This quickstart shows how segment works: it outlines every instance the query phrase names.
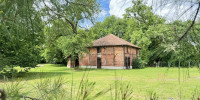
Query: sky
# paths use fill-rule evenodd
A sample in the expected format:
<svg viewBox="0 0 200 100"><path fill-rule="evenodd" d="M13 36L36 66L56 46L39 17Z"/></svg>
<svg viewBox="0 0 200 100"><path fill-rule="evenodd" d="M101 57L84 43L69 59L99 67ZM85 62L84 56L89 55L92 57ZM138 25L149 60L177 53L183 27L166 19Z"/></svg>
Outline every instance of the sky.
<svg viewBox="0 0 200 100"><path fill-rule="evenodd" d="M125 9L132 6L132 5L131 1L133 0L100 0L96 1L100 4L100 9L101 11L97 16L96 22L102 22L105 18L109 16L114 15L117 17L118 17L122 18L124 13L125 13ZM92 22L86 21L80 25L87 28L89 28L94 25L91 23Z"/></svg>
<svg viewBox="0 0 200 100"><path fill-rule="evenodd" d="M187 3L181 4L180 5L177 9L173 4L168 3L166 6L162 7L158 7L159 4L157 4L159 0L144 0L146 4L146 5L151 6L153 7L153 11L154 13L167 19L167 21L171 21L179 19L182 20L192 19L191 15L195 13L194 11L190 12L185 13L187 14L182 15L183 11L184 11L191 6L191 3ZM125 13L125 9L129 7L133 6L132 1L133 0L99 0L97 1L100 5L101 12L97 15L96 23L97 22L101 22L107 17L113 15L117 16L115 17L123 18L123 14ZM92 22L86 21L80 25L86 28L89 28L94 25L91 23ZM195 9L196 7L194 6L193 8Z"/></svg>

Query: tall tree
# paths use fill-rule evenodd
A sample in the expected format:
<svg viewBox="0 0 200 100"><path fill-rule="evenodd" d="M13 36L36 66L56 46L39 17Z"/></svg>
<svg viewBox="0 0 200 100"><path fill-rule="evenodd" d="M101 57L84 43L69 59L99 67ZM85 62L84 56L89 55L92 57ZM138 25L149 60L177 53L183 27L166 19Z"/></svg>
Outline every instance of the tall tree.
<svg viewBox="0 0 200 100"><path fill-rule="evenodd" d="M94 22L95 18L94 16L99 12L99 6L96 1L97 0L54 0L46 1L42 0L43 3L45 7L43 8L44 14L45 12L44 18L45 16L50 24L56 19L62 20L63 22L67 24L66 27L66 31L62 34L58 34L55 32L54 36L57 38L53 41L55 42L58 40L62 42L57 46L61 46L58 48L60 48L66 58L71 58L72 61L75 61L75 66L79 66L79 56L83 53L85 49L91 41L89 42L87 38L88 35L86 33L88 32L85 32L79 31L79 24L80 22L84 22L86 20L90 20L88 21ZM86 42L83 41L88 41ZM82 43L87 43L85 44Z"/></svg>
<svg viewBox="0 0 200 100"><path fill-rule="evenodd" d="M39 13L33 5L34 5L35 1L33 0L0 0L0 51L0 68L7 66L14 67L12 66L28 67L32 67L39 63L40 57L40 50L41 44L43 40L43 32L42 30L43 26L41 18Z"/></svg>
<svg viewBox="0 0 200 100"><path fill-rule="evenodd" d="M128 26L127 29L126 34L126 38L131 40L131 42L141 47L141 56L144 61L149 62L149 56L153 54L151 54L152 52L150 51L153 51L153 48L157 47L161 41L160 37L159 39L159 34L155 34L148 31L150 27L151 28L154 27L155 29L158 25L159 24L164 24L165 21L166 20L161 17L157 15L154 14L152 10L152 7L150 7L145 4L144 4L143 0L132 0L133 6L126 9L126 14L125 12L124 17L127 21ZM128 38L129 37L131 38Z"/></svg>
<svg viewBox="0 0 200 100"><path fill-rule="evenodd" d="M57 44L58 37L59 39L62 35L67 36L67 35L69 36L71 35L66 33L68 33L67 29L70 29L67 23L66 23L62 20L56 20L51 23L51 26L45 26L44 30L45 40L43 54L42 52L42 57L44 57L44 60L48 63L55 63L66 64L66 60L62 51L58 47L58 42Z"/></svg>

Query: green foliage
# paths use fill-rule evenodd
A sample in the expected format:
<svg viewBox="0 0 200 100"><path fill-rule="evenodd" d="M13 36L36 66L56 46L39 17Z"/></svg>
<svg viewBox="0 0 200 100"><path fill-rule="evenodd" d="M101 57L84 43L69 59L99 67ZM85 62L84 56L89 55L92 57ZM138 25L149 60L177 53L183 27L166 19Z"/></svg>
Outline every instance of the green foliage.
<svg viewBox="0 0 200 100"><path fill-rule="evenodd" d="M9 78L16 77L17 77L18 71L19 70L11 68L7 69L9 68L4 68L0 73L2 75L4 75Z"/></svg>
<svg viewBox="0 0 200 100"><path fill-rule="evenodd" d="M12 68L6 67L8 68L4 68L0 71L0 75L2 75L7 78L11 78L22 77L24 74L25 76L25 72L26 73L31 69L29 67L25 68Z"/></svg>
<svg viewBox="0 0 200 100"><path fill-rule="evenodd" d="M77 30L78 34L73 34L69 33L73 30L70 29L68 24L67 24L62 20L57 20L53 22L51 27L48 27L46 26L44 31L45 35L45 49L43 54L42 54L47 62L52 63L57 63L61 62L62 63L67 61L66 57L67 58L70 57L75 58L77 53L80 57L82 53L87 52L87 48L90 44L92 40L91 35L90 33L81 29Z"/></svg>
<svg viewBox="0 0 200 100"><path fill-rule="evenodd" d="M61 52L62 56L66 61L69 57L72 61L79 60L78 57L82 55L82 53L87 51L87 47L91 44L90 34L82 29L79 28L79 23L83 22L86 20L90 20L88 21L94 22L94 15L98 13L99 11L99 6L96 1L97 0L81 0L67 1L63 3L59 1L52 0L48 2L52 6L48 6L45 1L43 2L45 6L43 9L45 14L44 15L44 16L48 16L48 24L47 24L45 29L46 39L47 44L45 45L49 51L53 49L57 55L60 50ZM48 58L48 53L52 54L52 52L46 52L45 57L46 58ZM53 60L55 58L60 59L60 57L58 57L52 56ZM53 12L54 14L53 15L48 12ZM76 63L75 66L79 66ZM49 27L49 23L51 24Z"/></svg>
<svg viewBox="0 0 200 100"><path fill-rule="evenodd" d="M22 93L23 89L23 84L21 82L17 81L18 82L12 82L9 84L4 83L3 85L3 89L5 90L7 97L8 100L22 100L20 99L24 97L22 96L28 94L26 92Z"/></svg>
<svg viewBox="0 0 200 100"><path fill-rule="evenodd" d="M33 67L37 65L39 63L40 59L40 47L43 41L43 34L42 30L43 26L41 18L38 11L33 7L34 3L34 0L22 0L24 1L18 0L14 1L10 0L4 0L0 2L1 13L0 14L0 64L1 62L0 67L1 69L6 66L10 66L10 67L14 66L27 67Z"/></svg>
<svg viewBox="0 0 200 100"><path fill-rule="evenodd" d="M143 0L139 0L135 1L134 0L132 1L133 5L132 7L126 9L126 14L124 14L124 18L130 22L127 23L128 25L126 33L126 37L131 37L126 39L132 40L131 41L131 42L141 47L142 48L140 52L141 55L140 55L142 59L146 62L149 62L149 56L154 54L152 53L158 44L156 44L161 42L161 40L159 38L159 34L152 33L149 29L153 28L153 29L157 27L159 23L160 24L164 24L165 20L157 15L154 14L152 10L152 7L150 7L144 4ZM155 59L157 59L156 57Z"/></svg>
<svg viewBox="0 0 200 100"><path fill-rule="evenodd" d="M72 35L71 35L67 37L61 37L57 40L57 44L58 48L62 51L65 57L71 57L72 59L73 60L77 59L77 55L78 53L79 57L81 57L83 53L88 52L87 49L87 47L91 45L92 41L90 33L86 31L80 29L79 31L78 29L78 33L80 34Z"/></svg>
<svg viewBox="0 0 200 100"><path fill-rule="evenodd" d="M44 59L46 63L59 64L66 64L66 60L64 59L63 54L60 50L55 48L56 47L52 47L52 48L45 49L41 56L45 58Z"/></svg>
<svg viewBox="0 0 200 100"><path fill-rule="evenodd" d="M148 95L149 95L148 99L151 100L159 100L159 98L158 94L154 91L150 90L149 92L148 90Z"/></svg>
<svg viewBox="0 0 200 100"><path fill-rule="evenodd" d="M145 61L145 62L149 62L149 57L152 55L159 54L154 52L155 50L159 45L162 41L160 37L163 35L158 32L159 31L153 32L151 31L152 29L157 28L159 24L163 25L165 21L165 19L159 16L154 14L151 7L146 6L142 0L133 1L135 0L132 1L133 5L132 7L126 9L126 12L123 19L112 16L106 18L103 22L99 22L90 29L91 32L95 35L95 39L106 35L111 33L132 43L142 48L140 51L140 55L141 59ZM159 59L159 57L157 57L153 59L153 61Z"/></svg>
<svg viewBox="0 0 200 100"><path fill-rule="evenodd" d="M50 79L46 79L40 80L40 81L36 83L34 87L35 87L37 91L36 91L38 94L38 99L47 100L54 100L52 99L60 100L64 100L62 99L66 98L67 95L65 89L64 91L64 86L66 82L63 81L62 77L60 77L54 80Z"/></svg>
<svg viewBox="0 0 200 100"><path fill-rule="evenodd" d="M112 16L107 17L103 22L98 22L88 30L84 30L83 26L79 26L86 21L94 22L96 16L94 16L100 12L99 5L96 0L67 0L63 2L59 0L51 0L47 1L43 0L1 0L0 3L0 65L0 71L6 66L13 67L17 66L24 67L34 67L40 62L41 58L48 63L60 63L65 64L69 58L74 61L81 57L84 52L87 52L87 47L91 45L92 40L97 39L111 33L132 43L142 48L140 51L140 56L143 61L150 65L156 62L162 61L167 62L175 62L180 61L186 63L193 61L194 62L199 62L200 52L199 54L200 42L200 35L198 34L200 29L200 21L196 21L192 29L188 32L187 36L182 39L182 41L178 42L179 38L184 34L185 30L190 26L192 22L191 20L185 21L177 21L166 23L165 19L159 16L154 13L151 6L147 6L144 0L132 0L133 5L131 7L127 8L123 18Z"/></svg>
<svg viewBox="0 0 200 100"><path fill-rule="evenodd" d="M90 32L94 35L94 39L97 39L104 36L109 34L113 34L121 38L123 38L126 32L126 26L127 28L126 20L118 18L112 15L113 16L108 17L102 22L97 22L92 28L91 26Z"/></svg>
<svg viewBox="0 0 200 100"><path fill-rule="evenodd" d="M111 94L111 100L130 100L134 99L133 94L134 89L130 83L124 82L121 80L117 80L116 77L117 77L115 73L115 81L113 85L112 84L110 88L111 92L110 90ZM113 90L115 91L112 91Z"/></svg>
<svg viewBox="0 0 200 100"><path fill-rule="evenodd" d="M160 16L156 15L153 11L151 6L147 6L143 0L132 0L133 6L126 9L126 13L124 14L124 18L118 18L114 16L107 17L103 22L99 22L94 25L90 30L94 37L94 39L97 39L111 33L116 35L142 48L140 51L140 56L143 61L147 63L145 64L151 65L156 62L162 61L167 62L175 62L181 60L181 62L185 62L185 63L193 61L198 62L199 60L197 59L200 55L198 51L200 46L199 43L200 41L198 32L200 27L200 21L196 22L193 28L184 39L180 42L178 42L178 39L182 36L185 31L190 25L193 22L189 20L187 21L179 21L177 20L173 22L167 23L166 23L165 19Z"/></svg>
<svg viewBox="0 0 200 100"><path fill-rule="evenodd" d="M65 22L64 24L63 20L54 20L56 21L52 22L52 26L51 27L47 26L45 26L44 31L45 37L45 41L44 48L43 52L41 56L44 57L45 61L48 63L60 63L65 64L66 62L66 60L63 53L58 47L58 43L55 41L59 40L57 39L64 36L69 36L71 35L67 33L71 31L72 30L68 30L69 28L69 27Z"/></svg>
<svg viewBox="0 0 200 100"><path fill-rule="evenodd" d="M192 95L192 96L191 100L196 100L200 99L200 91L198 87L196 87Z"/></svg>
<svg viewBox="0 0 200 100"><path fill-rule="evenodd" d="M136 58L132 60L132 69L139 69L144 68L145 64L143 60L139 57L136 57Z"/></svg>
<svg viewBox="0 0 200 100"><path fill-rule="evenodd" d="M120 96L120 100L131 100L133 97L133 87L131 85L124 82L125 83L121 83L120 85L120 89L119 90L121 95Z"/></svg>

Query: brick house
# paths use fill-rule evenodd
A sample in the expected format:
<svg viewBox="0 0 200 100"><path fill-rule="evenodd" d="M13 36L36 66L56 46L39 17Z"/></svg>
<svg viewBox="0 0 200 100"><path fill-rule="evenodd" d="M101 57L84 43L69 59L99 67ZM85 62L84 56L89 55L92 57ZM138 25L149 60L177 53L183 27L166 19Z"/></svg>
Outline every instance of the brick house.
<svg viewBox="0 0 200 100"><path fill-rule="evenodd" d="M87 68L95 68L112 69L128 69L132 68L131 63L132 63L132 59L136 58L137 55L139 55L139 49L141 48L128 42L112 34L110 34L102 38L98 39L94 41L92 46L87 48L89 52L88 54L86 53L79 59L79 63L80 67ZM73 66L73 62L72 64L70 60L68 63L68 67Z"/></svg>

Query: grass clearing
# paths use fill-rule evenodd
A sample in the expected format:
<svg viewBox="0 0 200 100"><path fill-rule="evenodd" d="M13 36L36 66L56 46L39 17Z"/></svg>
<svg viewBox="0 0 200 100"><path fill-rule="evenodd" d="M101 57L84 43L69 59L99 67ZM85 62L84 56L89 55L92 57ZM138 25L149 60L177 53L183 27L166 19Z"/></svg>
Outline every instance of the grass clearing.
<svg viewBox="0 0 200 100"><path fill-rule="evenodd" d="M104 89L107 89L115 86L115 82L120 82L128 84L130 84L131 87L133 92L133 100L143 100L150 97L151 96L156 94L160 99L167 99L171 98L178 99L182 98L183 99L190 99L194 95L196 90L200 88L200 72L198 68L191 68L190 67L189 72L187 68L181 68L180 73L181 71L180 78L180 83L179 85L178 76L179 78L178 72L178 68L172 68L174 67L168 68L164 67L160 68L151 68L149 67L144 69L122 70L95 69L83 69L77 70L65 68L67 67L63 65L48 64L44 64L30 70L30 72L26 73L23 77L12 80L13 81L4 82L0 81L0 88L3 88L4 84L11 84L14 80L14 82L19 81L22 85L23 83L23 93L31 91L31 93L27 95L32 96L34 96L36 91L34 86L39 82L42 80L49 79L57 79L62 76L62 80L66 82L67 83L66 88L66 89L70 90L71 86L72 78L73 80L74 90L77 90L81 80L85 74L90 82L95 82L94 93L96 93ZM97 99L111 100L111 95L113 95L115 90L111 90L103 96Z"/></svg>

